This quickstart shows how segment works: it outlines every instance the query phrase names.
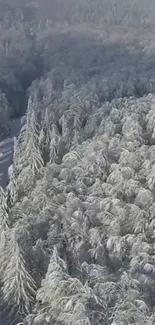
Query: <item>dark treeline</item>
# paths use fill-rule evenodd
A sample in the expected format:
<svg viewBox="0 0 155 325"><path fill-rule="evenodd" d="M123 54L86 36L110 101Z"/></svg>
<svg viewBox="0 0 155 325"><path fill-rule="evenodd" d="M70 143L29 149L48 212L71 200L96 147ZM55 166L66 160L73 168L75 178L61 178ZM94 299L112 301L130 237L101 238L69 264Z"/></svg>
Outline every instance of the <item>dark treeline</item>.
<svg viewBox="0 0 155 325"><path fill-rule="evenodd" d="M13 162L8 171L9 183L5 189L0 188L0 306L6 324L16 324L21 321L26 325L155 325L155 236L154 232L155 198L155 61L155 4L153 0L85 0L38 0L34 1L14 0L0 0L0 140L8 136L9 119L22 117L22 128L18 138L14 140L14 149Z"/></svg>

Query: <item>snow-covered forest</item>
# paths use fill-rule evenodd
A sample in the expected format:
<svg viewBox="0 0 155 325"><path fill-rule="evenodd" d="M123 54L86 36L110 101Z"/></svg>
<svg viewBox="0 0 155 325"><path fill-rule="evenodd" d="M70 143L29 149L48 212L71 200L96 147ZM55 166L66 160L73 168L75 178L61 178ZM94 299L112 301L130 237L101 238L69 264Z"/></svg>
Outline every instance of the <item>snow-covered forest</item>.
<svg viewBox="0 0 155 325"><path fill-rule="evenodd" d="M6 0L0 0L0 141L5 143L10 135L10 126L14 120L21 120L21 130L19 136L14 138L12 163L8 170L9 183L0 188L0 316L4 325L104 325L155 325L155 319L155 4L154 0Z"/></svg>

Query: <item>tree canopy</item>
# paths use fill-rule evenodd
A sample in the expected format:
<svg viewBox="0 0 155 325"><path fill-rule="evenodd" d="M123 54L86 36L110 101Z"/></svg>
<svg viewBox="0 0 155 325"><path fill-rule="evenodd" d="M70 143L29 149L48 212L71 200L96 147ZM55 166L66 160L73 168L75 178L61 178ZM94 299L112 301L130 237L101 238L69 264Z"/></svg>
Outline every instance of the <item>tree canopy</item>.
<svg viewBox="0 0 155 325"><path fill-rule="evenodd" d="M155 325L155 236L154 232L155 194L155 56L154 38L155 20L155 3L151 0L134 1L120 0L81 0L9 1L0 0L0 141L7 138L9 131L9 120L22 117L22 126L19 136L14 139L14 148L12 164L8 171L9 181L6 188L0 188L0 308L6 324L43 325Z"/></svg>

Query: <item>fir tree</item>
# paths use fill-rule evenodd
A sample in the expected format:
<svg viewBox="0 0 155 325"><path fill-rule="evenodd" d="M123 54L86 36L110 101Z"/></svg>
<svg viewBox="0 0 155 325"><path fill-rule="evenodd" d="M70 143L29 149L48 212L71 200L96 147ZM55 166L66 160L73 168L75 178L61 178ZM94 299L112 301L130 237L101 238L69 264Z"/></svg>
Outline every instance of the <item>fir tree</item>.
<svg viewBox="0 0 155 325"><path fill-rule="evenodd" d="M10 231L10 239L7 244L7 254L5 258L6 262L4 272L1 280L3 285L2 289L3 295L3 301L6 307L7 304L7 309L9 314L17 315L22 316L30 312L31 309L34 302L36 291L36 284L29 270L28 269L27 264L25 260L25 253L22 248L18 241L18 237L15 231Z"/></svg>

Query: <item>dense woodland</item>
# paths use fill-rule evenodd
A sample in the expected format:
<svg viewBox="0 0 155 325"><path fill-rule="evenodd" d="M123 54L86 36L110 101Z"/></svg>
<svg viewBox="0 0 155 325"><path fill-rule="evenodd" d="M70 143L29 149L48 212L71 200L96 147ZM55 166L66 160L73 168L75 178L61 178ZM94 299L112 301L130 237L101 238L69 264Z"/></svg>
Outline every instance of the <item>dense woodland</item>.
<svg viewBox="0 0 155 325"><path fill-rule="evenodd" d="M13 162L8 171L9 183L6 188L0 188L0 309L6 324L46 325L155 325L155 129L155 2L151 0L33 0L0 0L0 141L9 135L8 124L9 119L22 117L22 128L18 138L14 140L14 149Z"/></svg>

